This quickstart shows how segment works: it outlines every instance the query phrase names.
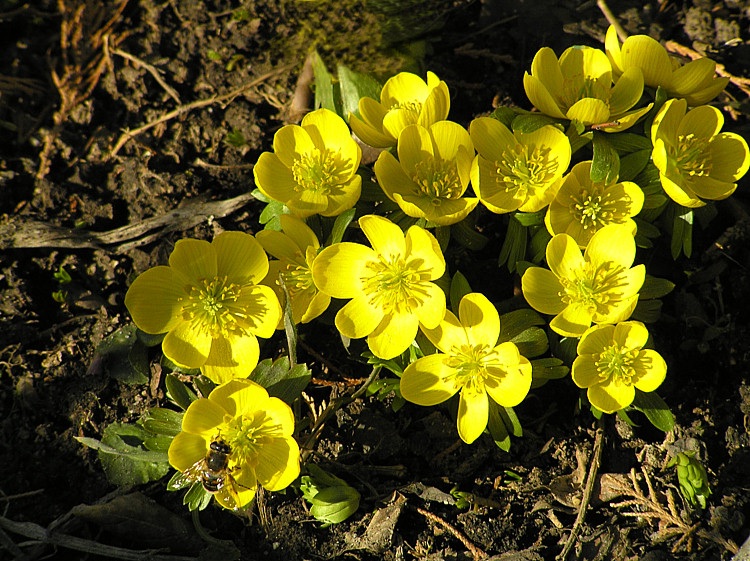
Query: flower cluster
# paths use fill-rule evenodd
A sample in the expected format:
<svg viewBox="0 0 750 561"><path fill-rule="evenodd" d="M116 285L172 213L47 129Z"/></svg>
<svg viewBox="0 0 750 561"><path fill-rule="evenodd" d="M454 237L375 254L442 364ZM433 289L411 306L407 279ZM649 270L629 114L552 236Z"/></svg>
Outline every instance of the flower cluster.
<svg viewBox="0 0 750 561"><path fill-rule="evenodd" d="M378 97L355 99L356 113L338 116L332 107L313 110L298 124L285 125L274 135L273 152L262 152L253 171L257 188L279 211L258 235L224 231L212 240L180 239L166 264L144 272L131 285L124 300L136 326L146 333L163 335L162 352L176 367L199 371L219 386L189 406L169 449L169 463L182 473L181 480L200 482L226 508L243 508L253 497L258 484L273 492L290 485L300 474L300 450L294 438L295 418L289 406L249 379L261 356L258 337L269 338L286 324L309 324L330 308L337 332L346 339L366 339L370 360L401 375L391 387L410 403L430 407L455 399L457 434L470 444L488 430L497 443L508 431L497 429L535 386L568 373L596 411L610 414L635 406L664 382L668 364L652 345L640 303L669 292L672 283L649 277L638 258L661 232L662 220L731 196L750 167L750 150L742 136L724 131L721 111L707 104L725 88L727 80L715 77L715 63L706 58L682 65L652 38L640 35L620 41L610 28L604 50L572 46L558 57L549 47L539 50L522 82L535 111L503 108L463 125L449 120L450 96L447 85L430 71L425 79L404 71L385 82ZM461 263L464 254L452 253L451 232L471 229L478 214L491 229L504 222L508 232L500 252L521 275L520 288L528 307L506 322L487 296L462 285L451 265ZM549 349L547 334L577 340L576 357L529 360ZM369 176L361 170L363 143L380 151ZM689 246L673 226L668 223L673 248ZM491 279L500 294L514 290Z"/></svg>

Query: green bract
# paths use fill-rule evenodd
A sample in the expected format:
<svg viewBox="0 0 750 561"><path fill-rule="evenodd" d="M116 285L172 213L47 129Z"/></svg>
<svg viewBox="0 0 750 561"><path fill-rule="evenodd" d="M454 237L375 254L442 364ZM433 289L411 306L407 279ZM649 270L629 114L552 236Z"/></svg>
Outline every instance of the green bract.
<svg viewBox="0 0 750 561"><path fill-rule="evenodd" d="M398 204L407 216L426 219L435 224L448 225L458 222L467 216L479 202L476 197L463 197L469 184L474 151L473 145L468 132L458 124L448 121L441 121L426 128L420 125L408 125L398 139L398 160L389 152L381 152L374 166L376 177L386 195Z"/></svg>
<svg viewBox="0 0 750 561"><path fill-rule="evenodd" d="M603 51L585 46L577 46L566 49L558 60L552 49L545 47L539 50L532 61L531 72L524 75L524 88L531 103L543 113L552 117L577 121L584 125L595 125L607 132L623 131L634 125L636 121L650 110L652 104L636 109L632 109L642 97L644 82L640 68L632 67L625 70L614 85L611 63Z"/></svg>

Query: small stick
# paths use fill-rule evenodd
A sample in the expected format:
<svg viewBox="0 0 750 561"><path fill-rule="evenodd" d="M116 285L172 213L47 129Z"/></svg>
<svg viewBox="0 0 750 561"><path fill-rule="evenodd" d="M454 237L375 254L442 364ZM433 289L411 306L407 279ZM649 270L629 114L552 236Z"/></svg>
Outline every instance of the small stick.
<svg viewBox="0 0 750 561"><path fill-rule="evenodd" d="M161 76L158 70L154 67L131 54L121 50L122 49L113 49L111 52L142 67L150 73L161 87L165 90L167 94L179 104L182 103L176 90L169 85Z"/></svg>
<svg viewBox="0 0 750 561"><path fill-rule="evenodd" d="M162 123L199 108L229 100L239 95L265 81L275 76L291 69L294 65L287 65L266 73L247 83L224 94L213 96L209 98L195 101L177 108L164 114L153 121L135 129L123 133L114 146L109 154L109 158L114 157L119 151L129 140L142 133Z"/></svg>
<svg viewBox="0 0 750 561"><path fill-rule="evenodd" d="M628 38L628 34L625 30L621 25L613 13L608 6L605 0L597 0L597 5L609 23L614 26L617 33L619 39L623 42Z"/></svg>
<svg viewBox="0 0 750 561"><path fill-rule="evenodd" d="M455 537L469 550L475 560L483 559L487 557L487 553L475 545L455 527L446 521L434 514L419 507L415 509L428 519L434 522L450 532Z"/></svg>
<svg viewBox="0 0 750 561"><path fill-rule="evenodd" d="M601 418L596 433L593 453L582 497L577 516L570 534L561 554L557 557L558 561L565 561L570 551L574 545L581 530L589 504L590 504L597 478L597 474L601 460L603 445L603 423Z"/></svg>

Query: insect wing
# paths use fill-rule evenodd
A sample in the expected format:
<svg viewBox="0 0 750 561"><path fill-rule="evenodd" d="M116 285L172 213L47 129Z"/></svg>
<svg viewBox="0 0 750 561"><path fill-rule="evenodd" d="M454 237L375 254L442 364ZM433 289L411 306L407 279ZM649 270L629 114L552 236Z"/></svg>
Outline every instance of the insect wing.
<svg viewBox="0 0 750 561"><path fill-rule="evenodd" d="M167 485L167 489L171 491L182 489L191 485L196 482L201 481L202 474L204 470L204 465L205 461L201 459L183 472L177 472L170 480Z"/></svg>
<svg viewBox="0 0 750 561"><path fill-rule="evenodd" d="M239 503L240 501L237 489L237 483L231 475L227 474L224 484L218 490L214 495L217 501L224 507L231 510L235 510L239 509Z"/></svg>

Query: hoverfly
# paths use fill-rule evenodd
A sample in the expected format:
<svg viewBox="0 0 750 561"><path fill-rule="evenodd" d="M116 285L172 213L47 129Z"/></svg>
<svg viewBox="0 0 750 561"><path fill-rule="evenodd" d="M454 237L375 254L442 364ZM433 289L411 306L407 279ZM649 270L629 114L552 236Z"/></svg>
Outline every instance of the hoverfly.
<svg viewBox="0 0 750 561"><path fill-rule="evenodd" d="M221 439L211 441L207 454L184 471L175 475L169 483L168 487L175 490L189 486L199 482L205 491L215 496L222 506L234 510L239 509L239 499L236 482L228 466L231 453L231 447Z"/></svg>

